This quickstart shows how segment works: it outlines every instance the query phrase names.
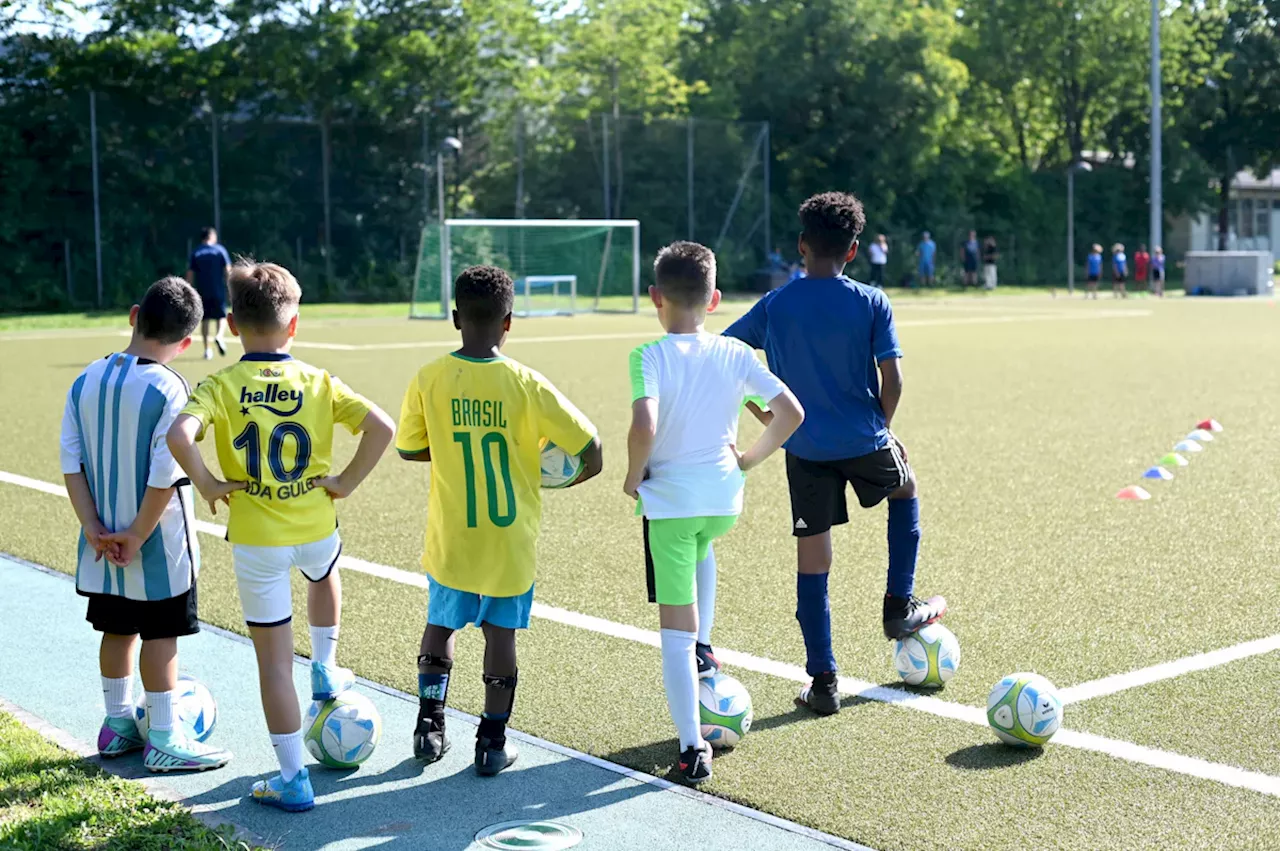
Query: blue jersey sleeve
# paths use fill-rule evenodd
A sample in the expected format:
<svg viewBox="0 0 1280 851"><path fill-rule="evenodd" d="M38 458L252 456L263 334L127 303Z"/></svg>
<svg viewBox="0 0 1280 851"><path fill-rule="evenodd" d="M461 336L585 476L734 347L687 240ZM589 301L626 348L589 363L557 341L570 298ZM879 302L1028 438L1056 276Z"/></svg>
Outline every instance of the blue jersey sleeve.
<svg viewBox="0 0 1280 851"><path fill-rule="evenodd" d="M219 244L218 248L226 266L229 267L232 265L232 262L228 252L223 246Z"/></svg>
<svg viewBox="0 0 1280 851"><path fill-rule="evenodd" d="M877 362L903 357L903 353L898 340L891 306L887 298L877 291L877 298L873 301L872 351Z"/></svg>
<svg viewBox="0 0 1280 851"><path fill-rule="evenodd" d="M768 325L767 308L766 303L770 297L766 296L758 301L747 313L732 324L729 328L724 331L724 335L739 339L754 349L764 349Z"/></svg>

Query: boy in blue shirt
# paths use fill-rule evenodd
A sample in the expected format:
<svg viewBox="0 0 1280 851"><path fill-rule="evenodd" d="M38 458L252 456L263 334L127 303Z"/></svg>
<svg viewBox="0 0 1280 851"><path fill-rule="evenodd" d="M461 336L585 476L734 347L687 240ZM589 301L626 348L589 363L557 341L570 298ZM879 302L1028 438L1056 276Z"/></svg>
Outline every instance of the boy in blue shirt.
<svg viewBox="0 0 1280 851"><path fill-rule="evenodd" d="M932 240L931 235L928 231L924 231L916 252L918 257L918 270L922 286L929 287L935 283L935 277L936 243Z"/></svg>
<svg viewBox="0 0 1280 851"><path fill-rule="evenodd" d="M1127 258L1123 244L1117 243L1113 246L1113 296L1119 298L1127 298L1126 284L1127 276Z"/></svg>
<svg viewBox="0 0 1280 851"><path fill-rule="evenodd" d="M1091 246L1091 250L1087 257L1087 267L1086 298L1097 299L1097 290L1102 268L1102 246L1096 243Z"/></svg>
<svg viewBox="0 0 1280 851"><path fill-rule="evenodd" d="M784 446L797 550L797 616L807 648L807 671L814 681L800 692L800 701L822 716L837 713L840 707L832 642L827 582L832 560L831 527L848 522L845 487L851 484L863 508L871 508L888 498L888 578L883 610L884 633L890 640L904 637L943 617L947 603L941 596L922 601L913 595L920 531L916 479L908 463L906 450L888 429L902 394L901 356L889 301L884 292L850 280L842 271L856 256L857 238L866 223L861 201L848 193L830 192L810 197L799 210L802 227L799 246L810 276L769 293L725 332L766 353L771 371L791 389L809 416Z"/></svg>

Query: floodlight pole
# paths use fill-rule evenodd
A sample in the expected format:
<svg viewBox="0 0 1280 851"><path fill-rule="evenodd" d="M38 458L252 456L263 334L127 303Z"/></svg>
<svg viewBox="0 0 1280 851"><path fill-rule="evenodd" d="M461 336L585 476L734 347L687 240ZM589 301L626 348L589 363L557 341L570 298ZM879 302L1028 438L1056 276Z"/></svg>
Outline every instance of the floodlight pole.
<svg viewBox="0 0 1280 851"><path fill-rule="evenodd" d="M1066 250L1067 272L1067 286L1069 298L1074 294L1074 177L1077 164L1073 161L1067 168L1067 246Z"/></svg>
<svg viewBox="0 0 1280 851"><path fill-rule="evenodd" d="M1150 251L1163 244L1162 227L1162 122L1161 111L1162 91L1160 37L1160 0L1151 0L1151 65L1150 72L1151 104L1150 205Z"/></svg>

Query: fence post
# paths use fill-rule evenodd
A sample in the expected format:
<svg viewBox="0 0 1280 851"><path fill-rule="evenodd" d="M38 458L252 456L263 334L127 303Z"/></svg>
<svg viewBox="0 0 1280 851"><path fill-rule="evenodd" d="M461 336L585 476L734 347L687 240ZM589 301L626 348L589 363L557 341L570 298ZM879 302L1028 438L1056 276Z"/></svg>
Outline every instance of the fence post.
<svg viewBox="0 0 1280 851"><path fill-rule="evenodd" d="M327 111L321 118L322 178L323 206L325 277L327 286L332 286L331 205L330 194L330 160L331 146L329 122Z"/></svg>
<svg viewBox="0 0 1280 851"><path fill-rule="evenodd" d="M695 168L694 162L695 150L694 134L695 120L692 115L687 118L687 135L686 144L687 166L687 210L688 226L687 237L690 242L695 240L694 182Z"/></svg>
<svg viewBox="0 0 1280 851"><path fill-rule="evenodd" d="M519 219L524 218L524 167L525 139L524 116L523 107L517 108L515 131L516 154L517 162L515 212L515 218Z"/></svg>
<svg viewBox="0 0 1280 851"><path fill-rule="evenodd" d="M89 93L91 134L91 154L92 166L94 218L97 308L102 308L103 302L102 244L101 239L100 204L99 163L97 141L96 102L96 94L92 89Z"/></svg>
<svg viewBox="0 0 1280 851"><path fill-rule="evenodd" d="M213 226L216 231L221 232L220 209L220 193L218 131L218 116L216 110L211 110L212 161L213 216Z"/></svg>
<svg viewBox="0 0 1280 851"><path fill-rule="evenodd" d="M603 190L604 212L603 218L608 219L612 218L609 155L608 126L608 114L601 113L602 142L603 180Z"/></svg>
<svg viewBox="0 0 1280 851"><path fill-rule="evenodd" d="M64 238L64 264L66 272L66 281L68 304L69 306L74 304L73 276L71 262L71 244L69 238Z"/></svg>

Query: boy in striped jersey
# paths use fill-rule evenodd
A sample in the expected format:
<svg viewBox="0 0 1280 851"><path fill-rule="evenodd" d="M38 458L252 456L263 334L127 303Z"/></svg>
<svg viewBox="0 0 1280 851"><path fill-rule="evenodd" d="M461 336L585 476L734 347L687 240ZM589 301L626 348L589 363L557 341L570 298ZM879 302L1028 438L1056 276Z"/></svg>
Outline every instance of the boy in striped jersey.
<svg viewBox="0 0 1280 851"><path fill-rule="evenodd" d="M82 527L77 556L77 592L89 598L87 620L101 633L100 669L107 716L97 739L103 758L144 749L144 765L153 772L220 768L230 760L231 753L196 742L175 719L174 696L178 678L177 637L198 633L196 580L199 564L190 485L166 446L165 435L190 396L186 381L166 365L189 347L192 332L203 316L200 300L191 285L171 276L154 283L130 313L133 336L126 350L91 363L78 377L68 393L61 431L61 464L68 493ZM133 657L141 637L140 667L149 719L149 735L144 743L134 720Z"/></svg>

